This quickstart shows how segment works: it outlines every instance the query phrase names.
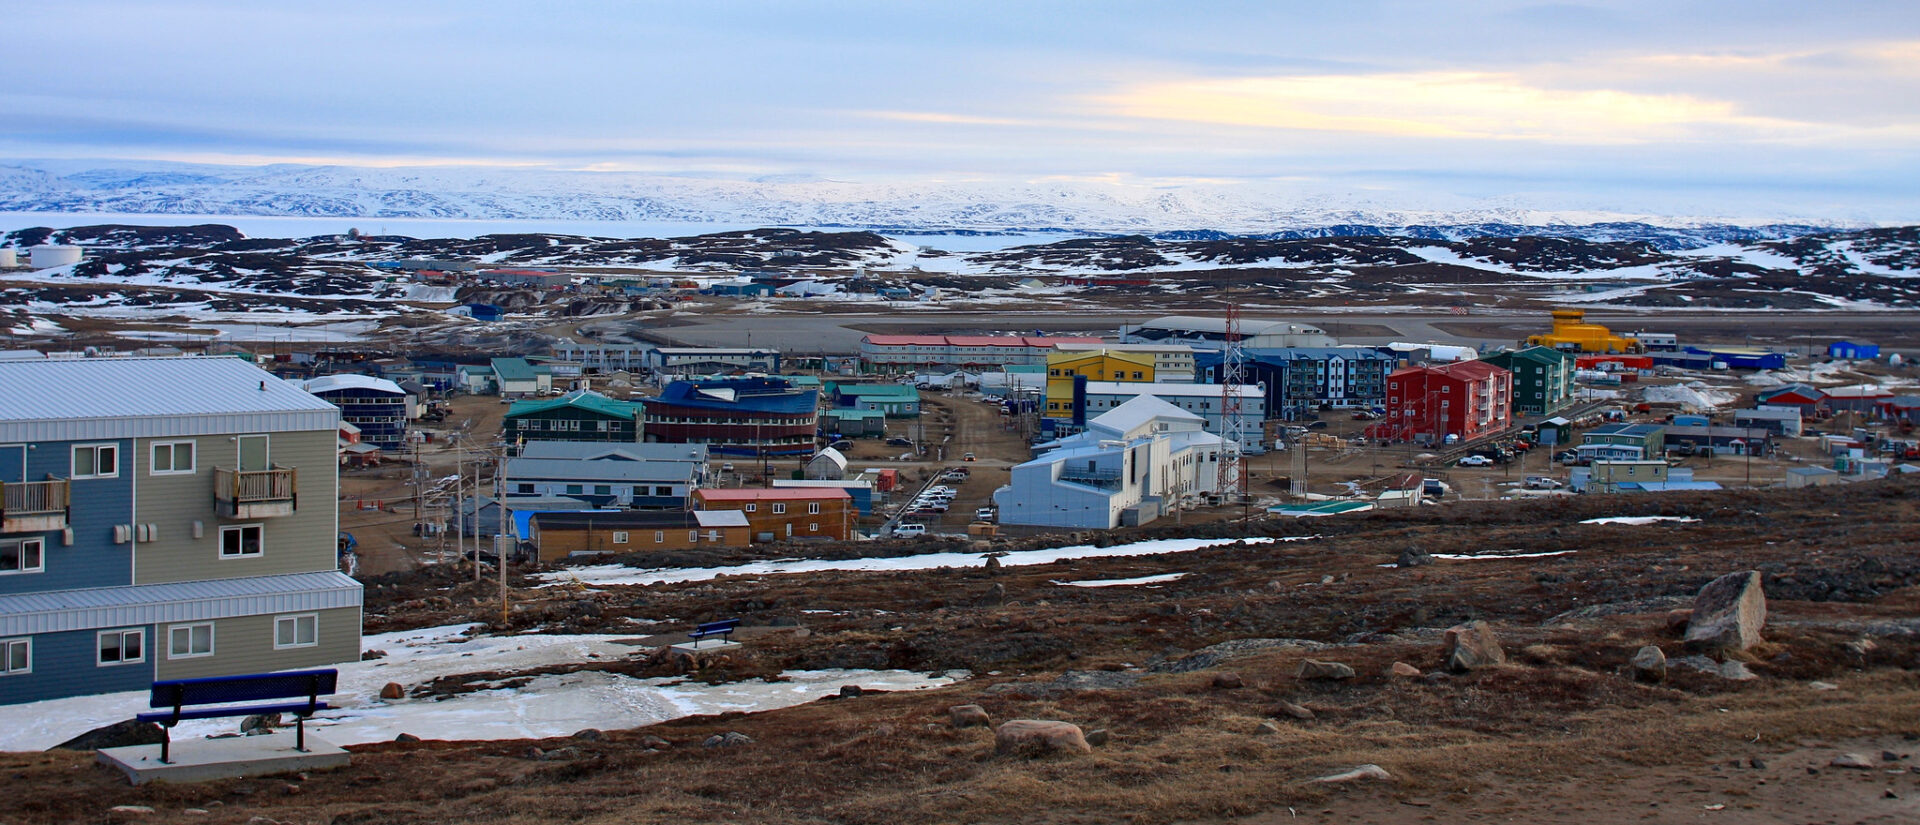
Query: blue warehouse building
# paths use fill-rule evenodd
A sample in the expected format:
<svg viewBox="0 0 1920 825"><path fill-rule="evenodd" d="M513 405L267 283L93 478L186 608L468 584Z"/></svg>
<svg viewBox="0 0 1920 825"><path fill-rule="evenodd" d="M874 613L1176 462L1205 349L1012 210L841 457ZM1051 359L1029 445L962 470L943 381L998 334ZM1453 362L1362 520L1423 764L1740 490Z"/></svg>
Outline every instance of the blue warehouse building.
<svg viewBox="0 0 1920 825"><path fill-rule="evenodd" d="M411 408L414 401L406 391L393 381L362 375L343 374L314 378L301 382L304 390L340 408L341 419L360 428L362 442L390 451L404 450Z"/></svg>

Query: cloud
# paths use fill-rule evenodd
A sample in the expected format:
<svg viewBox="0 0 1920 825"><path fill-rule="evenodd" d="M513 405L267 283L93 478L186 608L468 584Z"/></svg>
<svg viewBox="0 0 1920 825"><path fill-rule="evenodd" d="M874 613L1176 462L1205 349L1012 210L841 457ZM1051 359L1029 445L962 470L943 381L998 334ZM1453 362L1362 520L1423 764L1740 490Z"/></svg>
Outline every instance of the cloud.
<svg viewBox="0 0 1920 825"><path fill-rule="evenodd" d="M854 113L862 116L886 120L923 123L965 125L1020 126L1031 124L1017 119L934 112L890 111L866 111Z"/></svg>

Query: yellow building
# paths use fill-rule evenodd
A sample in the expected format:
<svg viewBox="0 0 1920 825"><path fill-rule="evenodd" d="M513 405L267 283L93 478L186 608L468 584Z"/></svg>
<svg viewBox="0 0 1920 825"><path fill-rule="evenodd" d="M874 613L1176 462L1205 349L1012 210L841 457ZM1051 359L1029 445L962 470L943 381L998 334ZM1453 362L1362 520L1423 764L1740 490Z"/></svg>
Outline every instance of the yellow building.
<svg viewBox="0 0 1920 825"><path fill-rule="evenodd" d="M1529 337L1526 342L1529 346L1544 346L1559 350L1586 353L1637 353L1644 349L1634 338L1614 334L1610 329L1602 325L1584 322L1584 309L1560 308L1551 312L1553 328L1551 332Z"/></svg>
<svg viewBox="0 0 1920 825"><path fill-rule="evenodd" d="M1047 418L1072 419L1075 379L1082 377L1087 381L1152 383L1155 379L1155 356L1151 353L1125 352L1102 350L1049 353L1047 363L1047 401L1044 413Z"/></svg>

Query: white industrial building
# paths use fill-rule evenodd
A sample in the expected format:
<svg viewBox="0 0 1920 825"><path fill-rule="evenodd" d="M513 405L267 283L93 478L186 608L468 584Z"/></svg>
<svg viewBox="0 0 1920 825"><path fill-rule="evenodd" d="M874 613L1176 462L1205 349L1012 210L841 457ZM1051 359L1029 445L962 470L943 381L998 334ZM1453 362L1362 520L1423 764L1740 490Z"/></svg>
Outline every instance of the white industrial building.
<svg viewBox="0 0 1920 825"><path fill-rule="evenodd" d="M1085 432L1040 446L1046 452L1012 468L1009 484L996 490L993 497L1000 521L1004 524L1103 529L1149 523L1170 509L1216 491L1220 458L1231 446L1219 436L1205 431L1201 417L1152 396L1139 396L1089 422Z"/></svg>
<svg viewBox="0 0 1920 825"><path fill-rule="evenodd" d="M1190 383L1197 379L1197 367L1193 347L1183 344L1063 344L1055 344L1055 349L1064 352L1094 352L1129 353L1150 355L1153 359L1155 382Z"/></svg>
<svg viewBox="0 0 1920 825"><path fill-rule="evenodd" d="M1165 316L1137 325L1124 325L1120 327L1119 341L1123 344L1181 344L1197 349L1217 351L1223 349L1227 336L1225 318L1194 316ZM1322 329L1310 325L1279 321L1244 319L1239 323L1240 343L1243 348L1335 347L1339 343Z"/></svg>
<svg viewBox="0 0 1920 825"><path fill-rule="evenodd" d="M1222 407L1225 397L1225 387L1215 384L1113 382L1090 381L1085 384L1085 414L1090 428L1094 418L1116 409L1138 397L1147 396L1158 398L1177 408L1200 417L1206 430L1215 433L1224 433ZM1246 432L1257 433L1266 417L1266 395L1263 385L1242 385L1235 391L1240 403L1240 417Z"/></svg>

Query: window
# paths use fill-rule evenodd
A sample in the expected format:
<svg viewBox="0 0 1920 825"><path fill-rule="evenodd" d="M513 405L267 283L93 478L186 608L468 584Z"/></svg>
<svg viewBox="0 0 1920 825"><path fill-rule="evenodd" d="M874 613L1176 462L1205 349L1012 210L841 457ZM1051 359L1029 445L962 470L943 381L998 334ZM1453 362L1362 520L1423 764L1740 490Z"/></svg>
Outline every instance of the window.
<svg viewBox="0 0 1920 825"><path fill-rule="evenodd" d="M0 541L0 574L44 572L44 541L40 539L25 539L13 541Z"/></svg>
<svg viewBox="0 0 1920 825"><path fill-rule="evenodd" d="M522 494L530 495L535 493L535 485L530 483L517 483L517 491Z"/></svg>
<svg viewBox="0 0 1920 825"><path fill-rule="evenodd" d="M191 441L157 442L151 445L150 474L157 475L192 473L195 469L195 444Z"/></svg>
<svg viewBox="0 0 1920 825"><path fill-rule="evenodd" d="M214 655L214 626L211 622L202 624L178 625L169 627L169 659L201 657Z"/></svg>
<svg viewBox="0 0 1920 825"><path fill-rule="evenodd" d="M612 489L610 485L596 485L595 490L595 495L609 495L612 493Z"/></svg>
<svg viewBox="0 0 1920 825"><path fill-rule="evenodd" d="M757 503L748 503L744 505L744 512L752 513L757 511Z"/></svg>
<svg viewBox="0 0 1920 825"><path fill-rule="evenodd" d="M222 527L220 554L222 558L248 558L261 556L263 551L263 525L241 525Z"/></svg>
<svg viewBox="0 0 1920 825"><path fill-rule="evenodd" d="M628 544L630 539L630 533L627 531L614 531L612 534L612 543L617 544Z"/></svg>
<svg viewBox="0 0 1920 825"><path fill-rule="evenodd" d="M693 530L689 530L689 543L698 543L698 529Z"/></svg>
<svg viewBox="0 0 1920 825"><path fill-rule="evenodd" d="M786 504L781 502L772 503L772 513L776 515L786 514Z"/></svg>
<svg viewBox="0 0 1920 825"><path fill-rule="evenodd" d="M275 617L275 644L275 649L307 647L317 646L317 613Z"/></svg>
<svg viewBox="0 0 1920 825"><path fill-rule="evenodd" d="M819 502L808 502L808 514L813 515L818 515L821 511L821 507Z"/></svg>
<svg viewBox="0 0 1920 825"><path fill-rule="evenodd" d="M656 496L672 496L673 492L673 488L670 486L655 486L654 490Z"/></svg>
<svg viewBox="0 0 1920 825"><path fill-rule="evenodd" d="M118 477L117 445L78 445L72 449L72 479Z"/></svg>
<svg viewBox="0 0 1920 825"><path fill-rule="evenodd" d="M808 532L818 532L818 524L813 522L808 522Z"/></svg>
<svg viewBox="0 0 1920 825"><path fill-rule="evenodd" d="M13 675L31 673L31 639L8 639L0 641L0 675Z"/></svg>
<svg viewBox="0 0 1920 825"><path fill-rule="evenodd" d="M656 543L664 543L664 531L655 531L655 539Z"/></svg>
<svg viewBox="0 0 1920 825"><path fill-rule="evenodd" d="M144 662L144 629L102 631L97 635L98 643L97 665L101 666Z"/></svg>
<svg viewBox="0 0 1920 825"><path fill-rule="evenodd" d="M568 484L565 489L567 494L572 495L582 494L583 490L583 485L577 484Z"/></svg>

